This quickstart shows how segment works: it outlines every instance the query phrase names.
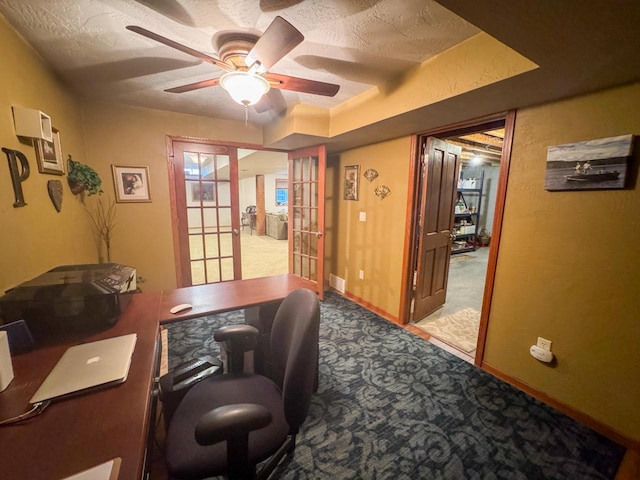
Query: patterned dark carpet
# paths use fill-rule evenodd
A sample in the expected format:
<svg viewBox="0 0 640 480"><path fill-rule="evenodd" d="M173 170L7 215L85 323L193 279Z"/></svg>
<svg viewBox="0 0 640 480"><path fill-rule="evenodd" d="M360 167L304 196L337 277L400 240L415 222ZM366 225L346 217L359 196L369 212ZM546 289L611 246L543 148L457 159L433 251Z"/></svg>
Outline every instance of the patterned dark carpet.
<svg viewBox="0 0 640 480"><path fill-rule="evenodd" d="M413 335L338 295L329 293L322 305L320 340L320 386L298 440L294 458L278 467L279 478L290 479L507 479L511 480L554 479L613 479L624 452L622 447L486 373ZM218 351L211 334L217 326L244 321L242 312L195 319L169 326L169 366L173 367L184 360Z"/></svg>

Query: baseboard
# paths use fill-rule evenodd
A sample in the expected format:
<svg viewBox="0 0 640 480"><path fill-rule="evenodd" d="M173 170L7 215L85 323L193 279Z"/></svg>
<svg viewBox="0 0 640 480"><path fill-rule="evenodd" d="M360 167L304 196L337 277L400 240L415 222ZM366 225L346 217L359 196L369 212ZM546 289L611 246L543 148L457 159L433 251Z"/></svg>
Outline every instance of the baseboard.
<svg viewBox="0 0 640 480"><path fill-rule="evenodd" d="M347 291L345 292L341 292L333 288L329 288L337 294L342 296L350 300L368 310L387 320L400 326L402 326L400 320L396 317L364 300L361 298L354 295Z"/></svg>
<svg viewBox="0 0 640 480"><path fill-rule="evenodd" d="M488 363L483 361L480 367L485 371L517 388L586 426L623 446L636 451L640 451L640 442L636 440L632 439L609 426L578 410L511 376L494 367Z"/></svg>

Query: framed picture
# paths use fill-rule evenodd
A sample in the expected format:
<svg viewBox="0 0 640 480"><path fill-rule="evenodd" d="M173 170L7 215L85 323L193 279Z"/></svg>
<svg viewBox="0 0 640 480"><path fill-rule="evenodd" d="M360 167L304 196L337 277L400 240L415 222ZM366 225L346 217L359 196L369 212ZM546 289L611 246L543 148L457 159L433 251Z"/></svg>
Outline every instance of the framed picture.
<svg viewBox="0 0 640 480"><path fill-rule="evenodd" d="M622 189L626 186L633 143L633 134L619 136L548 147L545 182L545 189L551 191L598 190L605 189Z"/></svg>
<svg viewBox="0 0 640 480"><path fill-rule="evenodd" d="M211 202L215 201L215 193L214 186L213 182L189 182L191 185L192 201L198 204L202 202Z"/></svg>
<svg viewBox="0 0 640 480"><path fill-rule="evenodd" d="M116 202L151 202L149 180L149 167L145 166L120 166L112 165L113 176L116 198Z"/></svg>
<svg viewBox="0 0 640 480"><path fill-rule="evenodd" d="M359 169L359 165L352 165L350 166L345 166L344 183L344 200L358 200L358 191Z"/></svg>
<svg viewBox="0 0 640 480"><path fill-rule="evenodd" d="M34 139L34 146L39 172L42 173L60 175L64 175L64 165L61 148L59 131L53 127L52 129L53 136L52 141L41 139Z"/></svg>

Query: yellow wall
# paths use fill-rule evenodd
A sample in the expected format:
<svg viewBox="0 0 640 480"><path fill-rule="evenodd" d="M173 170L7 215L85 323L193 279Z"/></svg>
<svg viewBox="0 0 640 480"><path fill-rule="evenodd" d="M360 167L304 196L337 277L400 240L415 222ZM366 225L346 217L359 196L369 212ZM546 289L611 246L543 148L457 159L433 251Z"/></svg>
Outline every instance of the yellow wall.
<svg viewBox="0 0 640 480"><path fill-rule="evenodd" d="M30 176L21 184L27 206L14 209L14 194L7 160L3 152L0 166L0 293L57 265L95 262L93 240L81 197L72 196L65 177L38 173L34 146L21 143L15 133L11 106L15 105L40 110L52 117L52 125L60 131L62 152L65 158L70 152L77 160L85 160L85 147L81 129L82 124L79 104L59 82L30 47L6 23L0 15L0 62L3 66L3 73L0 77L0 147L21 151L27 158L30 166ZM61 180L63 185L63 199L61 213L56 212L47 192L47 180Z"/></svg>
<svg viewBox="0 0 640 480"><path fill-rule="evenodd" d="M634 213L640 203L638 190L583 192L546 192L543 187L547 146L640 131L640 84L523 110L518 112L501 247L485 354L487 364L555 398L639 442L640 418L636 413L640 390L636 369L640 362L639 296L640 268L635 243L640 227ZM217 140L261 143L260 130L238 123L130 107L79 103L60 85L35 54L2 20L0 27L0 59L6 70L0 81L0 145L25 152L33 171L23 186L28 207L14 209L11 183L6 162L0 169L0 222L0 289L5 289L59 264L97 262L98 257L81 198L72 196L65 181L62 213L56 213L46 193L46 180L66 178L37 173L33 148L20 143L14 133L10 105L39 108L52 116L54 126L60 129L63 152L95 167L103 177L105 192L112 196L111 165L150 165L152 204L119 204L113 242L113 261L134 265L148 281L141 288L148 290L174 287L175 281L164 135L192 135ZM409 137L347 151L329 163L327 210L329 272L346 279L347 292L396 317L399 309L410 143ZM355 164L377 170L380 175L372 184L361 178L359 202L342 200L343 166ZM551 340L559 362L554 369L540 364L528 355L528 348L540 335ZM375 186L387 184L393 193L382 202L373 193ZM367 212L367 222L358 222L359 211ZM358 269L364 269L365 280L358 280ZM95 196L83 199L91 207Z"/></svg>
<svg viewBox="0 0 640 480"><path fill-rule="evenodd" d="M548 146L633 133L640 134L640 84L519 111L517 115L505 213L485 355L485 363L585 413L640 442L640 416L637 411L640 398L640 323L638 313L640 309L640 257L636 240L640 237L640 223L636 214L640 201L640 189L572 192L551 192L544 190L546 152ZM539 335L553 341L552 349L558 361L555 367L539 363L528 354L529 345L535 344ZM640 155L636 141L636 165Z"/></svg>
<svg viewBox="0 0 640 480"><path fill-rule="evenodd" d="M91 103L86 103L83 109L84 126L88 157L103 179L104 197L114 198L114 188L111 165L128 166L149 166L152 203L120 203L116 205L116 225L112 241L111 261L136 267L138 274L146 280L139 286L145 291L176 288L176 278L170 206L166 143L166 136L187 136L212 140L262 144L261 129L243 123L141 108Z"/></svg>
<svg viewBox="0 0 640 480"><path fill-rule="evenodd" d="M338 161L331 162L329 178L330 192L326 207L332 221L328 235L332 256L328 272L346 280L347 293L375 306L391 318L397 318L400 304L400 290L402 283L402 252L404 247L407 186L411 145L409 136L398 139L348 151L341 154ZM360 165L359 201L343 200L343 189L344 168L348 165ZM390 188L391 194L382 201L375 195L374 188L383 184ZM379 176L370 183L362 175L369 168L377 170ZM359 212L366 212L366 222L359 221ZM364 270L364 280L359 279L359 269Z"/></svg>

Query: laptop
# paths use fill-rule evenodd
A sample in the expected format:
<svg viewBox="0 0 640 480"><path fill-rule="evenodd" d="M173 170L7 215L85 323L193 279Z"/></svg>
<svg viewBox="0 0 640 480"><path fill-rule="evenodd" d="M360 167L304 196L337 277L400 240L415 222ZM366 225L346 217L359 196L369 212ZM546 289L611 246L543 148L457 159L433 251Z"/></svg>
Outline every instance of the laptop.
<svg viewBox="0 0 640 480"><path fill-rule="evenodd" d="M78 345L68 348L30 400L31 404L47 400L52 400L78 393L83 393L88 390L97 387L105 387L122 383L126 380L137 338L137 334L131 334Z"/></svg>

